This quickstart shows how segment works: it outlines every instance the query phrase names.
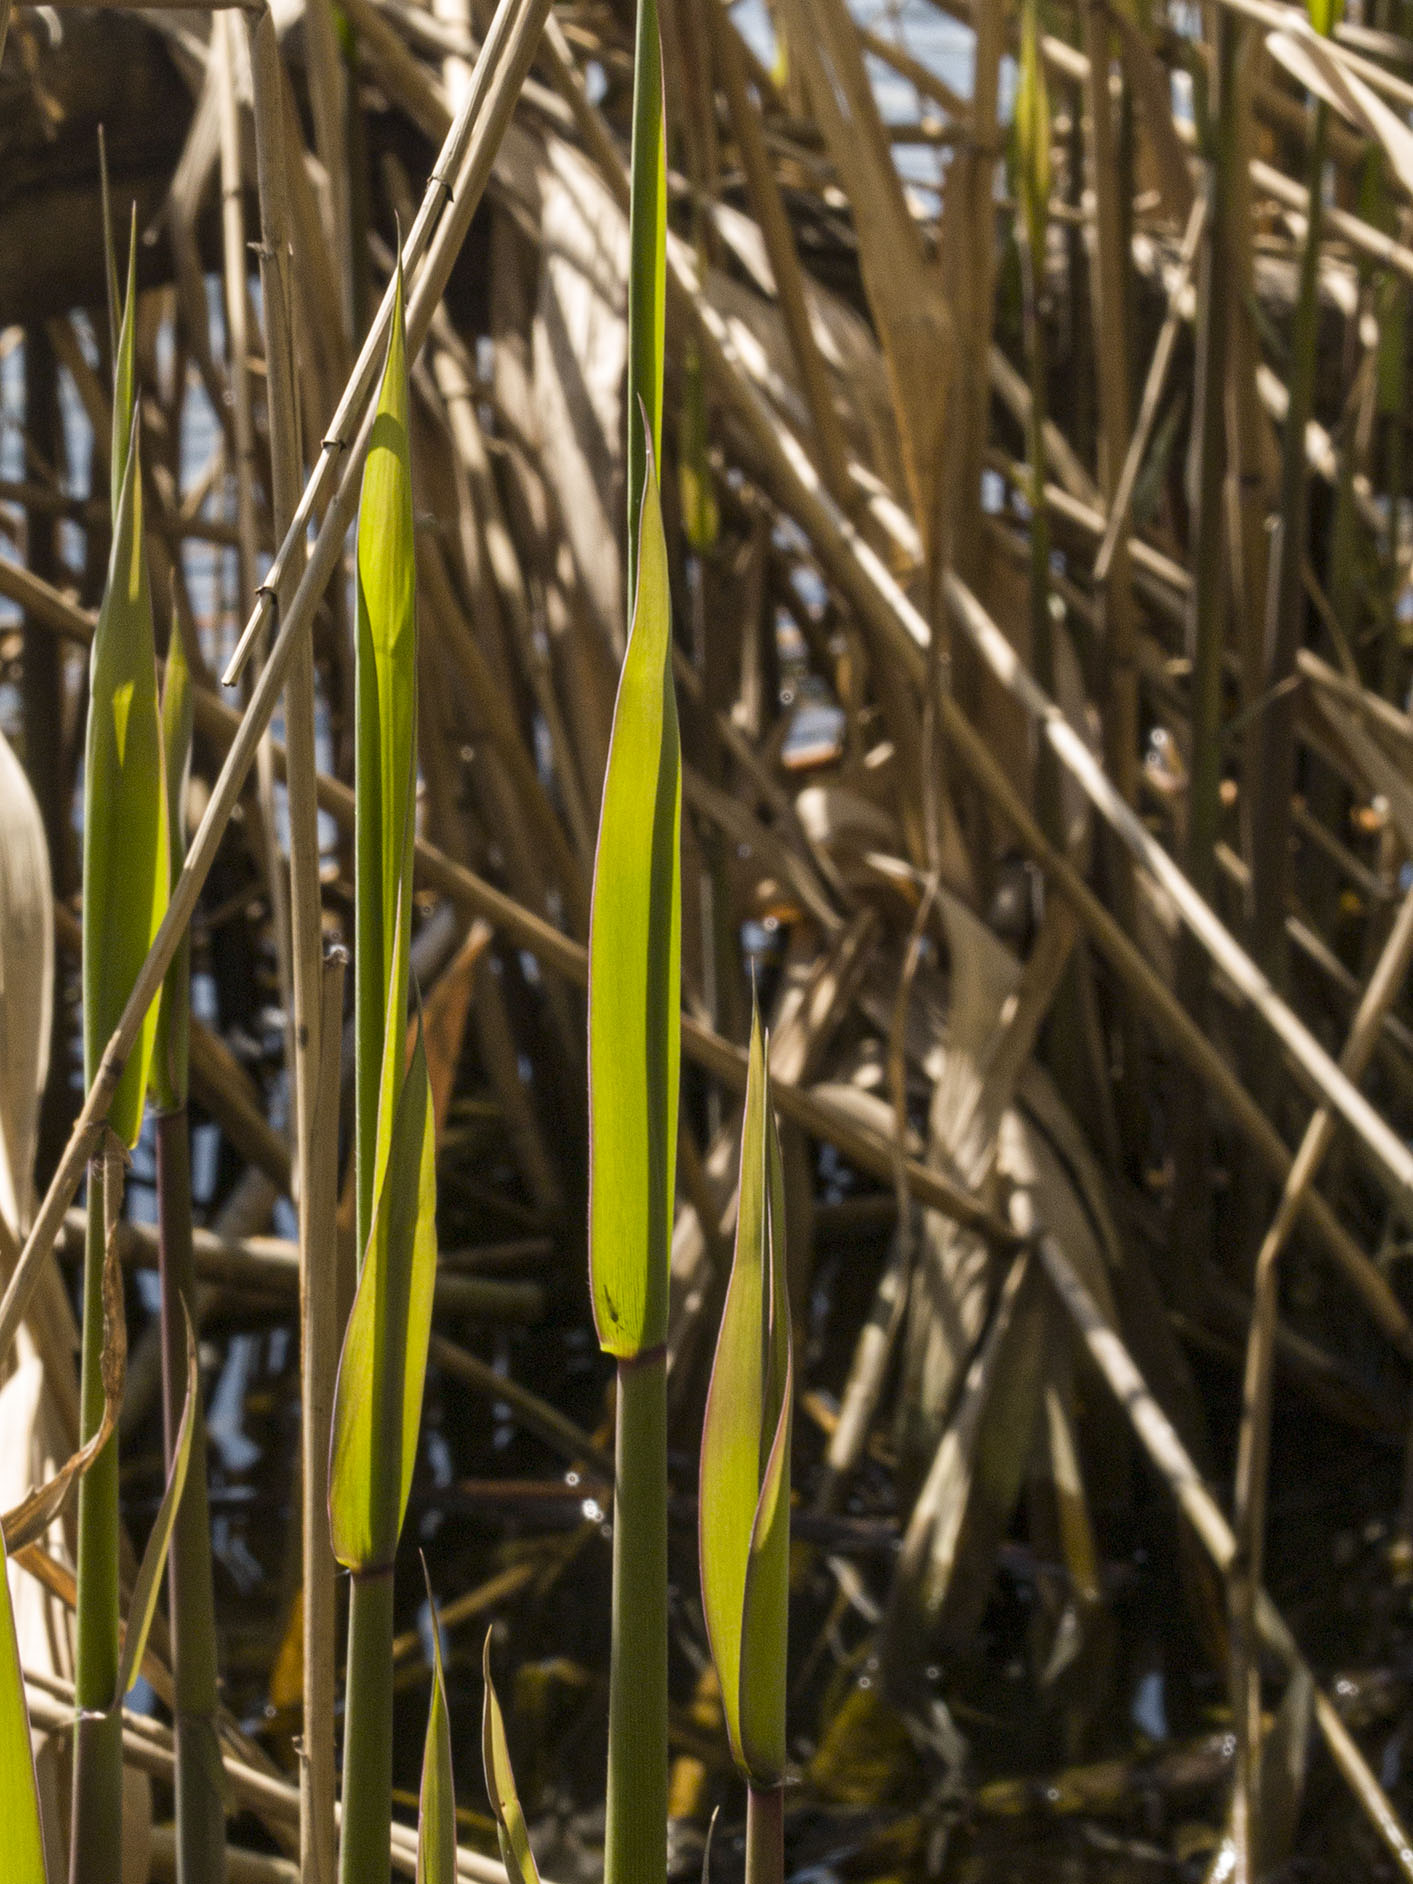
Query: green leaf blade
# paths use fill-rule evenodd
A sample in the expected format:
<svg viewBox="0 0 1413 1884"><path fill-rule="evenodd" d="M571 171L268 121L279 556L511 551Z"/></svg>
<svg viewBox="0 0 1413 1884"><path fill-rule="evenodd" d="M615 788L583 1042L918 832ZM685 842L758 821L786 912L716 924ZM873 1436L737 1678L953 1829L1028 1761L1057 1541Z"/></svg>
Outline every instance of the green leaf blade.
<svg viewBox="0 0 1413 1884"><path fill-rule="evenodd" d="M667 556L657 485L650 458L643 503L642 544L636 605L616 703L596 854L589 948L590 1260L594 1313L600 1344L610 1354L632 1358L666 1338L668 1255L673 1203L680 1057L680 745L671 663L671 622Z"/></svg>
<svg viewBox="0 0 1413 1884"><path fill-rule="evenodd" d="M365 466L357 527L355 872L356 876L356 1016L358 1247L362 1257L387 1157L401 1059L385 1053L385 1016L394 1014L398 1039L407 1007L417 704L415 562L405 321L399 264L398 287L374 426Z"/></svg>
<svg viewBox="0 0 1413 1884"><path fill-rule="evenodd" d="M161 701L161 731L165 772L169 881L175 882L185 860L187 838L185 808L194 730L194 696L184 644L178 626L173 622ZM151 1085L155 1104L162 1110L175 1110L186 1103L188 1092L190 992L190 932L182 938L165 977L159 1005L151 1068Z"/></svg>
<svg viewBox="0 0 1413 1884"><path fill-rule="evenodd" d="M508 1884L541 1884L530 1841L511 1765L503 1718L490 1670L490 1634L488 1630L483 1649L484 1690L482 1748L486 1787L496 1823Z"/></svg>
<svg viewBox="0 0 1413 1884"><path fill-rule="evenodd" d="M392 1563L411 1485L420 1422L436 1265L434 1117L421 1029L398 1101L380 1193L339 1364L332 1423L329 1507L332 1546L336 1559L353 1571L379 1569Z"/></svg>
<svg viewBox="0 0 1413 1884"><path fill-rule="evenodd" d="M627 476L629 558L627 568L629 596L637 594L639 543L644 497L652 460L660 458L662 430L666 267L666 135L662 55L657 0L639 0L636 28L630 186L629 358ZM646 420L646 435L638 428L640 407Z"/></svg>
<svg viewBox="0 0 1413 1884"><path fill-rule="evenodd" d="M1051 182L1051 120L1044 66L1041 58L1037 0L1023 0L1021 44L1014 117L1018 193L1037 286L1042 279Z"/></svg>
<svg viewBox="0 0 1413 1884"><path fill-rule="evenodd" d="M766 1051L757 1015L753 1015L742 1145L735 1252L707 1400L700 1465L699 1542L703 1603L733 1757L755 1784L775 1784L784 1766L784 1679L788 1590L791 1376L789 1313L784 1270L783 1179L770 1099Z"/></svg>
<svg viewBox="0 0 1413 1884"><path fill-rule="evenodd" d="M85 1079L90 1083L163 918L168 896L168 839L152 607L144 542L140 454L135 431L117 507L106 589L92 646L85 766L83 872L84 915L83 954ZM108 1122L130 1148L137 1141L157 1022L155 1006L148 1011L118 1084Z"/></svg>
<svg viewBox="0 0 1413 1884"><path fill-rule="evenodd" d="M0 1535L0 1825L4 1826L5 1876L8 1884L46 1884L44 1849L30 1727L9 1588L5 1543Z"/></svg>
<svg viewBox="0 0 1413 1884"><path fill-rule="evenodd" d="M779 1784L785 1770L789 1578L790 1449L792 1428L793 1374L784 1243L784 1180L767 1068L765 1105L768 1183L766 1232L769 1246L768 1323L765 1333L766 1366L762 1398L762 1438L769 1442L750 1539L742 1607L739 1710L739 1734L744 1765L755 1785Z"/></svg>
<svg viewBox="0 0 1413 1884"><path fill-rule="evenodd" d="M186 1391L167 1483L139 1568L133 1590L113 1705L118 1706L137 1678L157 1605L170 1542L189 1470L198 1393L198 1362L196 1342L190 1319L186 1313Z"/></svg>
<svg viewBox="0 0 1413 1884"><path fill-rule="evenodd" d="M455 1884L457 1872L455 1802L450 1727L445 1688L438 1617L428 1577L427 1588L432 1627L433 1655L432 1683L420 1786L416 1884Z"/></svg>

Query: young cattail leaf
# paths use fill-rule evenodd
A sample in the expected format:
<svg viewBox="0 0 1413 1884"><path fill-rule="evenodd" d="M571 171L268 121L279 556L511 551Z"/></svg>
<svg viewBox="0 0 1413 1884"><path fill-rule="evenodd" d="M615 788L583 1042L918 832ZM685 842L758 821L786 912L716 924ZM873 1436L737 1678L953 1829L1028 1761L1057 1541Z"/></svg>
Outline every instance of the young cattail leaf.
<svg viewBox="0 0 1413 1884"><path fill-rule="evenodd" d="M1307 0L1309 21L1316 33L1327 38L1332 36L1343 15L1343 0Z"/></svg>
<svg viewBox="0 0 1413 1884"><path fill-rule="evenodd" d="M362 1260L387 1155L403 1056L384 1052L385 1020L391 1012L399 1047L407 1004L411 906L410 834L414 818L417 692L414 542L405 325L399 263L398 287L375 420L364 472L357 531L356 714L356 1146L358 1249Z"/></svg>
<svg viewBox="0 0 1413 1884"><path fill-rule="evenodd" d="M189 1467L198 1385L197 1347L189 1315L186 1319L186 1390L168 1480L134 1583L113 1705L117 1707L136 1679L159 1598L168 1550Z"/></svg>
<svg viewBox="0 0 1413 1884"><path fill-rule="evenodd" d="M735 1253L707 1400L700 1469L699 1536L704 1611L734 1759L755 1786L775 1786L784 1770L792 1372L789 1309L784 1266L783 1180L769 1087L768 1065L758 1015L753 1016L742 1143Z"/></svg>
<svg viewBox="0 0 1413 1884"><path fill-rule="evenodd" d="M1040 51L1038 0L1023 0L1020 57L1014 113L1017 191L1036 281L1042 277L1051 182L1051 122L1044 67Z"/></svg>
<svg viewBox="0 0 1413 1884"><path fill-rule="evenodd" d="M615 1357L630 1358L665 1340L669 1245L674 1185L680 1050L680 748L672 669L668 562L655 469L648 446L635 609L617 695L596 855L589 952L590 1258L594 1314L600 1345Z"/></svg>
<svg viewBox="0 0 1413 1884"><path fill-rule="evenodd" d="M0 1535L0 1828L0 1847L5 1851L5 1884L46 1884L45 1860L29 1719L10 1596L4 1538Z"/></svg>
<svg viewBox="0 0 1413 1884"><path fill-rule="evenodd" d="M430 1086L420 1023L413 1055L396 1104L381 1187L340 1360L333 1407L329 1501L332 1548L337 1561L354 1570L384 1567L393 1560L412 1477L420 1420L436 1266L435 1153ZM389 1012L389 1039L401 1046Z"/></svg>
<svg viewBox="0 0 1413 1884"><path fill-rule="evenodd" d="M169 880L176 880L184 861L187 840L185 809L194 728L194 696L182 636L173 622L161 701L161 724L166 789ZM190 987L190 932L184 934L164 980L159 1006L151 1068L151 1084L154 1101L160 1110L174 1110L186 1104L188 1090Z"/></svg>
<svg viewBox="0 0 1413 1884"><path fill-rule="evenodd" d="M423 1565L430 1613L433 1650L432 1688L425 1741L420 1792L416 1884L455 1884L457 1874L455 1805L450 1730L442 1660L439 1622L424 1558Z"/></svg>
<svg viewBox="0 0 1413 1884"><path fill-rule="evenodd" d="M660 453L662 430L666 261L666 136L662 58L657 0L639 0L636 27L630 190L630 245L628 419L627 431L628 595L637 594L640 527L652 458Z"/></svg>
<svg viewBox="0 0 1413 1884"><path fill-rule="evenodd" d="M85 1077L91 1082L163 916L168 896L167 820L151 600L144 543L140 456L134 419L131 447L117 505L107 584L92 647L85 770L83 884L84 907L83 966ZM112 1129L129 1147L137 1143L157 1016L150 1008L122 1074L108 1118Z"/></svg>
<svg viewBox="0 0 1413 1884"><path fill-rule="evenodd" d="M489 1800L494 1814L508 1884L541 1884L512 1770L502 1714L491 1675L490 1662L491 1635L488 1630L483 1648L484 1694L482 1744L484 1772Z"/></svg>

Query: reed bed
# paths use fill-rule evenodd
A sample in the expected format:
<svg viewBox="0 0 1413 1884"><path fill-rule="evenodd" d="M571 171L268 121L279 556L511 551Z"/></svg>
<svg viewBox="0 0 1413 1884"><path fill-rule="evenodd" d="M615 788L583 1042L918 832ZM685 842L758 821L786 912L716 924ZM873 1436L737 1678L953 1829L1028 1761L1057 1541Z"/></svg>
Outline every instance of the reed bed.
<svg viewBox="0 0 1413 1884"><path fill-rule="evenodd" d="M823 1866L859 1879L1413 1877L1408 1595L1412 1587L1413 755L1407 312L1413 277L1413 42L1400 6L873 0L305 0L282 8L0 4L0 1538L0 1871L27 1884L257 1880L658 1884L707 1869L767 1884Z"/></svg>

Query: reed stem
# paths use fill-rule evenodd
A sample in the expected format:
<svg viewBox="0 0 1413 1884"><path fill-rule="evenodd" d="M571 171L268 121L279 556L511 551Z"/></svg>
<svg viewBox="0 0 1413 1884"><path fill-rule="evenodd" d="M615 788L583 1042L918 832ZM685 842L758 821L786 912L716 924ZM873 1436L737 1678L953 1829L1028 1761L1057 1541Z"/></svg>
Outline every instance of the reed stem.
<svg viewBox="0 0 1413 1884"><path fill-rule="evenodd" d="M747 1806L745 1884L783 1884L784 1870L783 1806L784 1802L784 1785L759 1786L749 1785Z"/></svg>
<svg viewBox="0 0 1413 1884"><path fill-rule="evenodd" d="M111 1884L115 1855L122 1847L122 1716L113 1706L118 1670L118 1541L119 1537L118 1448L113 1436L80 1481L78 1513L74 1763L70 1884ZM96 1157L89 1163L87 1236L84 1263L81 1372L80 1441L85 1444L100 1429L106 1408L102 1365L105 1330L103 1279L105 1248L105 1189L121 1185L121 1162Z"/></svg>
<svg viewBox="0 0 1413 1884"><path fill-rule="evenodd" d="M351 1582L345 1692L345 1722L339 1874L340 1884L389 1884L392 1812L392 1650L394 1627L394 1577L392 1565L353 1573Z"/></svg>
<svg viewBox="0 0 1413 1884"><path fill-rule="evenodd" d="M666 1353L662 1348L619 1362L613 1543L613 1596L609 1714L609 1747L605 1843L605 1884L664 1884L666 1869L667 1801L667 1548Z"/></svg>
<svg viewBox="0 0 1413 1884"><path fill-rule="evenodd" d="M1285 983L1285 922L1291 885L1290 822L1295 763L1296 696L1290 685L1304 617L1302 575L1307 529L1306 433L1312 412L1319 325L1319 268L1322 186L1328 143L1328 106L1317 100L1310 142L1307 180L1309 215L1292 330L1287 413L1283 443L1280 505L1268 583L1259 768L1256 773L1252 849L1253 957L1279 990Z"/></svg>
<svg viewBox="0 0 1413 1884"><path fill-rule="evenodd" d="M218 1707L218 1664L215 1632L204 1409L198 1385L193 1417L190 1464L170 1543L168 1578L173 1648L177 1884L220 1884L225 1876L225 1805L219 1777L220 1753L214 1729ZM187 1378L186 1315L196 1320L188 1108L184 1105L156 1115L157 1176L163 1361L162 1382L165 1457L170 1470L183 1409Z"/></svg>

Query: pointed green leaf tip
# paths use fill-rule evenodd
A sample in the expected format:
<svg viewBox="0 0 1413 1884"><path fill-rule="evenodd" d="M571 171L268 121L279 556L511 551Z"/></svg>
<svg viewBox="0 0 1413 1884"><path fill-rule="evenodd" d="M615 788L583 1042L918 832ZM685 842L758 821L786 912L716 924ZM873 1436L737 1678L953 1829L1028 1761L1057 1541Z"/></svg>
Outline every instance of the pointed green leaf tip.
<svg viewBox="0 0 1413 1884"><path fill-rule="evenodd" d="M629 365L627 445L628 557L628 594L636 594L640 527L650 462L661 450L664 370L666 259L666 136L662 55L657 0L639 0L636 24L630 182L630 258L628 324ZM646 430L639 428L639 408L646 417Z"/></svg>
<svg viewBox="0 0 1413 1884"><path fill-rule="evenodd" d="M116 519L132 436L136 394L135 325L137 220L135 202L131 212L129 256L126 292L114 350L114 390L110 452L110 502L112 514ZM117 271L110 223L105 215L105 251L111 326L116 317Z"/></svg>
<svg viewBox="0 0 1413 1884"><path fill-rule="evenodd" d="M408 951L411 929L411 859L415 793L417 688L414 533L409 435L409 398L401 266L382 383L364 472L357 529L356 790L355 832L356 934L357 1238L362 1259L384 1167L402 1057L401 1039L408 994ZM389 1012L395 1016L396 1052L385 1053L384 1022Z"/></svg>
<svg viewBox="0 0 1413 1884"><path fill-rule="evenodd" d="M144 542L139 441L135 419L116 511L106 588L92 645L85 767L83 866L83 982L85 1079L90 1085L165 912L168 894L167 818L152 609ZM149 1008L119 1081L108 1121L129 1147L137 1142L156 1025L156 1005Z"/></svg>
<svg viewBox="0 0 1413 1884"><path fill-rule="evenodd" d="M10 1597L4 1539L0 1531L0 1827L0 1846L5 1854L4 1874L7 1884L46 1884L45 1862L30 1727Z"/></svg>
<svg viewBox="0 0 1413 1884"><path fill-rule="evenodd" d="M457 1873L455 1804L450 1731L441 1651L440 1626L424 1558L423 1565L430 1614L433 1649L432 1683L420 1789L416 1884L455 1884Z"/></svg>
<svg viewBox="0 0 1413 1884"><path fill-rule="evenodd" d="M1051 122L1044 67L1041 58L1037 0L1023 0L1020 61L1014 115L1016 150L1017 188L1038 291L1044 264L1044 252L1051 183Z"/></svg>
<svg viewBox="0 0 1413 1884"><path fill-rule="evenodd" d="M393 1561L412 1478L420 1422L436 1265L435 1123L420 1021L412 1060L397 1101L384 1175L339 1365L332 1421L329 1509L333 1552L339 1562L354 1570L381 1568Z"/></svg>
<svg viewBox="0 0 1413 1884"><path fill-rule="evenodd" d="M488 1630L483 1649L484 1692L482 1746L486 1786L495 1819L508 1884L541 1884L512 1770L503 1718L490 1671L490 1634Z"/></svg>
<svg viewBox="0 0 1413 1884"><path fill-rule="evenodd" d="M589 952L590 1262L594 1316L601 1346L624 1359L661 1344L666 1334L669 1241L673 1206L680 1052L680 747L671 662L671 622L667 556L656 475L649 450L636 605L616 703L595 863Z"/></svg>
<svg viewBox="0 0 1413 1884"><path fill-rule="evenodd" d="M700 1468L699 1543L704 1611L734 1759L755 1786L778 1784L786 1759L785 1726L792 1371L789 1309L785 1275L783 1182L766 1053L757 1015L753 1017L742 1144L735 1253L707 1401Z"/></svg>

